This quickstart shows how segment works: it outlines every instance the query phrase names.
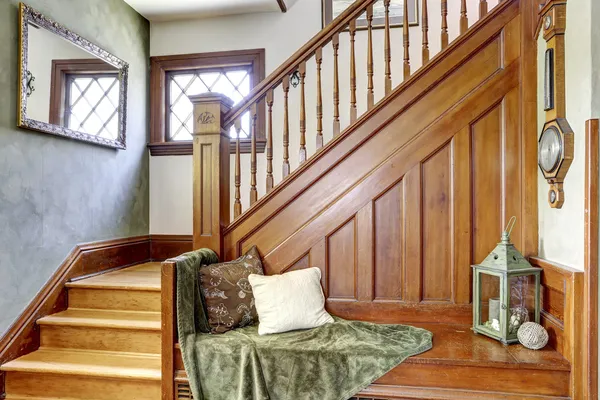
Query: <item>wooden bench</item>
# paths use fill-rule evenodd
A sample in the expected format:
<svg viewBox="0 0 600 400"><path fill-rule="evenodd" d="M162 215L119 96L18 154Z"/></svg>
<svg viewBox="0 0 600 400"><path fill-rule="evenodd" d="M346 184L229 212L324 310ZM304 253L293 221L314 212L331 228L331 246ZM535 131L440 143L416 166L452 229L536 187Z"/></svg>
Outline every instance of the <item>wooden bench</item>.
<svg viewBox="0 0 600 400"><path fill-rule="evenodd" d="M496 341L473 333L470 325L450 323L443 323L438 317L435 322L424 321L420 322L410 321L412 325L430 330L433 334L433 347L430 351L410 358L357 395L357 399L375 399L379 400L408 399L566 399L571 397L574 383L570 361L576 356L577 343L572 336L576 312L581 298L573 294L582 280L582 272L563 268L533 257L532 263L543 268L543 304L542 321L550 333L551 343L542 351L530 351L519 345L505 346ZM162 312L163 336L162 353L163 400L179 400L192 398L176 337L175 320L175 267L173 263L165 262L162 269ZM389 322L389 318L381 315L381 322Z"/></svg>

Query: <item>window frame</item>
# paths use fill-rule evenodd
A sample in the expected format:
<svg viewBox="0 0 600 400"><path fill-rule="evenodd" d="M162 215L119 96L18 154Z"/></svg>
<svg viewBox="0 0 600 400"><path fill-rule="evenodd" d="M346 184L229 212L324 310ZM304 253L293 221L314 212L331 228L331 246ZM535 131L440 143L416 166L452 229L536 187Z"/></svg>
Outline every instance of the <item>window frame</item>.
<svg viewBox="0 0 600 400"><path fill-rule="evenodd" d="M68 76L75 75L116 75L120 85L119 70L115 67L108 64L102 60L98 59L60 59L58 60L52 60L50 90L49 124L64 126L66 114L66 103L68 96L66 92L68 80ZM91 136L98 136L93 134L87 134Z"/></svg>
<svg viewBox="0 0 600 400"><path fill-rule="evenodd" d="M148 146L152 156L175 155L189 155L193 154L192 141L168 141L166 125L168 121L169 108L166 102L168 98L168 76L175 72L179 72L244 65L252 66L251 81L251 90L265 78L265 49L260 49L243 50L203 53L151 57L150 88L150 142ZM261 153L265 151L266 144L265 127L265 104L263 100L258 104L256 142L257 152ZM241 138L240 143L241 153L251 153L251 138ZM235 153L235 140L232 140L230 145L231 153Z"/></svg>

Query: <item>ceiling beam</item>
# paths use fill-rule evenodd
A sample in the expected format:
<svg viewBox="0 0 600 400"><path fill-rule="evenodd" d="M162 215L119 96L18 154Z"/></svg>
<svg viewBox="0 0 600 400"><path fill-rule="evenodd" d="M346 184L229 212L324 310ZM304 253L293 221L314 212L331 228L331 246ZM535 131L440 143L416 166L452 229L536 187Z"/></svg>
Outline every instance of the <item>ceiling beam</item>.
<svg viewBox="0 0 600 400"><path fill-rule="evenodd" d="M276 0L282 12L285 13L287 12L287 5L285 4L285 0Z"/></svg>

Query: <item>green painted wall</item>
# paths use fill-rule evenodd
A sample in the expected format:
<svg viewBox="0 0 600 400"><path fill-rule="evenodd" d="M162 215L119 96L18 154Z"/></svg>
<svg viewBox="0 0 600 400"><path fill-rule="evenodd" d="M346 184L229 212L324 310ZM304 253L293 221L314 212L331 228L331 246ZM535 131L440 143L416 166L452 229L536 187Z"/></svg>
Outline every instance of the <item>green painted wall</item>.
<svg viewBox="0 0 600 400"><path fill-rule="evenodd" d="M130 64L129 79L126 152L113 150L16 128L18 65L18 0L0 0L0 336L10 326L57 268L75 245L82 242L144 234L148 234L148 158L146 147L148 136L149 23L121 0L29 0L29 5L126 61Z"/></svg>

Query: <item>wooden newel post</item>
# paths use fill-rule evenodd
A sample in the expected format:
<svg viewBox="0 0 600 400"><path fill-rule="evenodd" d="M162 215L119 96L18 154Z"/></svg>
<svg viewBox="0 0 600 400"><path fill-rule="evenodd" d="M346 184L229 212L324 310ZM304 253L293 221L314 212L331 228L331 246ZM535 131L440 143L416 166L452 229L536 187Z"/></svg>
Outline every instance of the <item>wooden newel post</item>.
<svg viewBox="0 0 600 400"><path fill-rule="evenodd" d="M194 249L209 248L213 250L222 258L223 252L223 245L222 230L230 223L230 143L229 132L223 128L224 116L231 108L233 103L227 96L214 93L207 93L189 97L194 106L193 143L193 241Z"/></svg>

